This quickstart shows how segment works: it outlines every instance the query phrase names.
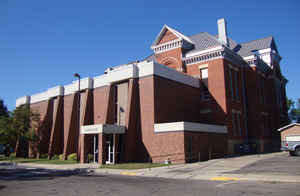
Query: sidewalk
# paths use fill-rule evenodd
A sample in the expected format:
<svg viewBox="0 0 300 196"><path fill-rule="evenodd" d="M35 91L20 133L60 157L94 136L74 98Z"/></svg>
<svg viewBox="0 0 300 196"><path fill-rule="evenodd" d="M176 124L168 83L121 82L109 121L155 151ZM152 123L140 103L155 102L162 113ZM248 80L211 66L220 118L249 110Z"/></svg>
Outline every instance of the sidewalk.
<svg viewBox="0 0 300 196"><path fill-rule="evenodd" d="M217 159L201 162L189 164L181 164L162 167L133 170L129 170L109 169L99 168L100 165L96 164L77 164L59 165L24 163L19 163L17 167L22 166L35 168L39 168L55 170L65 170L83 172L88 172L90 175L101 174L128 175L133 176L158 177L164 178L179 179L204 180L218 180L222 181L241 180L259 181L278 182L300 182L300 175L287 175L268 173L251 173L239 174L234 172L244 167L254 163L258 161L271 158L276 156L280 156L284 153L280 152L276 153L257 155L251 155L231 158Z"/></svg>

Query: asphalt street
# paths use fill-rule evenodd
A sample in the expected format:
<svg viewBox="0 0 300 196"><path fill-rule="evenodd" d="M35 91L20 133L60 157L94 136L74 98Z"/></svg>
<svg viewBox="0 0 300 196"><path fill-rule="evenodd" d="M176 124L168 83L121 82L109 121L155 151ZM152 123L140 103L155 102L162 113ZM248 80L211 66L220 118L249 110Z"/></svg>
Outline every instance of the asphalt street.
<svg viewBox="0 0 300 196"><path fill-rule="evenodd" d="M281 153L269 158L260 160L246 166L237 170L231 172L231 173L240 174L269 174L288 175L296 175L300 176L300 157L292 156L289 155L289 153Z"/></svg>
<svg viewBox="0 0 300 196"><path fill-rule="evenodd" d="M128 176L106 174L104 175L85 173L81 173L65 171L58 171L42 169L26 168L21 168L17 169L0 169L0 196L9 196L20 195L24 196L47 195L66 196L70 195L74 196L81 195L89 196L102 195L121 195L125 196L158 195L202 195L213 196L217 195L224 196L253 195L277 195L279 196L286 195L300 196L300 191L299 184L295 183L261 182L237 181L229 181L225 182L219 181L187 180L159 178L148 177Z"/></svg>
<svg viewBox="0 0 300 196"><path fill-rule="evenodd" d="M120 175L114 175L123 173L119 171L115 173L105 173L105 170L98 169L92 170L84 164L81 169L78 165L73 165L73 170L66 170L69 166L52 167L46 166L42 168L21 164L17 166L2 162L0 165L0 196L9 196L20 195L24 196L55 195L71 196L82 195L86 196L103 195L123 195L127 196L144 195L202 195L213 196L217 195L224 196L251 195L257 195L300 196L300 186L299 181L293 181L293 179L299 179L300 173L300 157L291 157L286 153L275 153L269 154L246 156L224 159L214 160L206 162L173 166L169 168L155 168L151 170L147 170L136 171L136 176ZM243 178L237 178L238 180L228 179L221 181L214 180L209 177L235 177L238 175ZM252 176L251 180L244 180Z"/></svg>

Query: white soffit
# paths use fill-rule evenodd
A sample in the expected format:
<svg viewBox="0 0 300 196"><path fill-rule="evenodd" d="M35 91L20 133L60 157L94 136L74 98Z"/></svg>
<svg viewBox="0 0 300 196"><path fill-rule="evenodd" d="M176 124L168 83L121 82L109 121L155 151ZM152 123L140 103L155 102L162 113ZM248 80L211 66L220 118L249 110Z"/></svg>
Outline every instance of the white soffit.
<svg viewBox="0 0 300 196"><path fill-rule="evenodd" d="M157 133L171 132L182 131L200 132L213 133L227 133L227 127L225 126L216 125L199 123L189 122L172 122L170 123L164 123L154 124L154 132Z"/></svg>
<svg viewBox="0 0 300 196"><path fill-rule="evenodd" d="M164 65L159 64L152 61L148 62L149 61L145 61L136 64L132 64L126 65L114 70L112 70L105 74L92 78L84 78L80 80L80 90L89 89L110 85L112 83L128 79L153 75L159 76L165 78L184 84L197 88L199 88L200 84L198 79L193 77L177 71ZM74 93L78 91L78 79L70 84L63 86L59 86L51 88L44 92L32 95L29 103L34 103L47 100L52 97L63 95L69 95ZM16 105L22 103L22 101L16 101Z"/></svg>
<svg viewBox="0 0 300 196"><path fill-rule="evenodd" d="M48 92L49 91L45 91L45 92L38 93L33 95L31 95L30 102L31 103L35 103L47 100L49 99Z"/></svg>
<svg viewBox="0 0 300 196"><path fill-rule="evenodd" d="M139 71L138 76L141 77L152 75L156 75L165 78L185 84L193 87L198 88L200 87L199 80L191 76L186 75L173 69L161 64L155 63L152 61L150 62L142 62L137 65L139 69Z"/></svg>
<svg viewBox="0 0 300 196"><path fill-rule="evenodd" d="M79 85L79 81L77 80L76 80L71 83L73 84L65 85L64 88L64 95L69 95L74 93L78 91ZM87 77L88 78L84 78L80 79L80 86L80 90L91 89L93 88L93 78Z"/></svg>
<svg viewBox="0 0 300 196"><path fill-rule="evenodd" d="M80 130L80 134L96 134L100 133L107 134L124 134L125 132L125 127L123 126L111 124L97 124L95 125L91 125L81 126Z"/></svg>
<svg viewBox="0 0 300 196"><path fill-rule="evenodd" d="M49 88L48 91L48 95L49 99L51 97L61 96L64 95L64 87L62 86L55 86L57 87Z"/></svg>
<svg viewBox="0 0 300 196"><path fill-rule="evenodd" d="M16 101L16 107L20 106L24 104L29 104L30 102L30 96L25 96L18 98Z"/></svg>
<svg viewBox="0 0 300 196"><path fill-rule="evenodd" d="M115 70L112 70L105 74L95 77L94 78L94 88L100 87L103 86L108 85L111 83L120 81L125 80L131 78L136 78L137 76L137 69L136 65L132 64L124 66L123 66Z"/></svg>

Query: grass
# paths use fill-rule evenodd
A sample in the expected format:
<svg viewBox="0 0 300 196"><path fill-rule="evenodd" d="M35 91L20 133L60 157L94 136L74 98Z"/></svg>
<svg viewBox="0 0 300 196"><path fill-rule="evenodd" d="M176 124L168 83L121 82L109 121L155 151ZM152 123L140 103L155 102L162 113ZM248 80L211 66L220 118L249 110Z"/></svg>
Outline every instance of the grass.
<svg viewBox="0 0 300 196"><path fill-rule="evenodd" d="M55 164L59 165L68 164L76 164L77 162L78 161L68 160L49 160L45 158L41 159L29 158L13 158L11 159L7 157L0 157L0 161L10 161L12 160L13 162L20 163L29 163L46 164Z"/></svg>
<svg viewBox="0 0 300 196"><path fill-rule="evenodd" d="M100 168L117 169L128 169L126 170L141 169L148 168L161 167L168 166L168 165L161 163L119 163L121 164L116 164L112 165L108 164L109 165L104 164L100 166Z"/></svg>

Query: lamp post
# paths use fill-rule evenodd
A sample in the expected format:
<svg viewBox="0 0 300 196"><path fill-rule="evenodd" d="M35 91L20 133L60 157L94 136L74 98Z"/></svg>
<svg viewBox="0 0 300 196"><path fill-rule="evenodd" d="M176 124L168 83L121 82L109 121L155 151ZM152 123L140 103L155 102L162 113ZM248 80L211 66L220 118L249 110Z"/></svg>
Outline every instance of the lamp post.
<svg viewBox="0 0 300 196"><path fill-rule="evenodd" d="M81 78L79 74L78 73L74 73L73 77L74 76L76 78L78 78L78 91L79 95L78 102L78 108L77 106L78 110L77 112L78 120L78 131L79 135L78 138L80 135L80 100L81 96L80 91L80 80ZM76 144L77 148L77 160L79 157L79 150L80 146L78 144L80 143L78 142L77 146Z"/></svg>

